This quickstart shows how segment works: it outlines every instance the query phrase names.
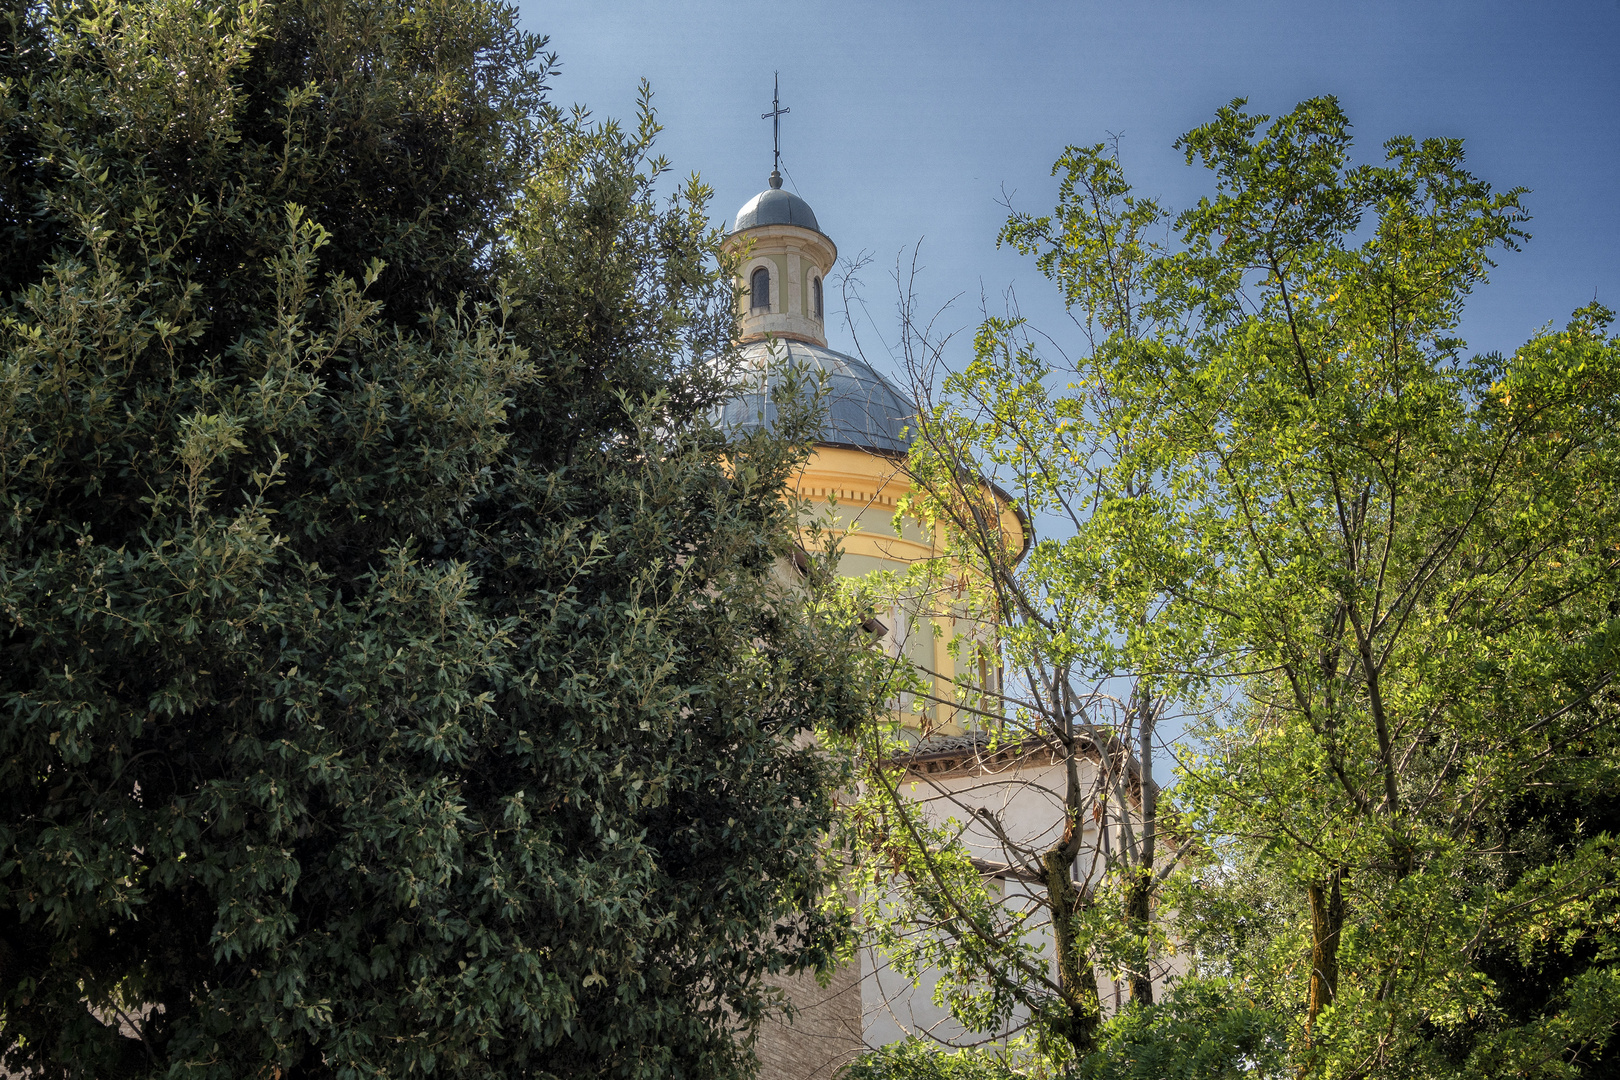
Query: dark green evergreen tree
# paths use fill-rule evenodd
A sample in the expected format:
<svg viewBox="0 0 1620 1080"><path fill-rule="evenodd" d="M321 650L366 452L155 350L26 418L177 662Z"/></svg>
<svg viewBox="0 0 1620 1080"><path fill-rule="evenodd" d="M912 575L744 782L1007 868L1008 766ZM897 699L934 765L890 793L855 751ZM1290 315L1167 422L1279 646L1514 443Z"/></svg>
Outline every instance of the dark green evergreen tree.
<svg viewBox="0 0 1620 1080"><path fill-rule="evenodd" d="M545 42L518 30L513 9L479 0L196 4L192 1L11 4L0 27L0 816L0 1046L13 1073L66 1077L727 1077L746 1069L746 1029L770 1003L769 974L826 963L840 928L815 912L836 766L801 736L818 724L847 726L871 709L852 637L774 582L772 568L790 544L785 486L799 458L791 419L776 436L730 441L705 420L721 395L733 306L696 179L660 209L651 111L632 132L548 105Z"/></svg>

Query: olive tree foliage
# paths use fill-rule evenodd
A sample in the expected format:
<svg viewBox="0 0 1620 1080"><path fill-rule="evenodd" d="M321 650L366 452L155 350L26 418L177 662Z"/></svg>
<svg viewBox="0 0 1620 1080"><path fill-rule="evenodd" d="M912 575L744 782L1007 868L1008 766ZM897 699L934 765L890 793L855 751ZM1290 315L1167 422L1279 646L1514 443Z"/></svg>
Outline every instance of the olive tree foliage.
<svg viewBox="0 0 1620 1080"><path fill-rule="evenodd" d="M12 1074L61 1077L734 1076L749 1068L748 1032L775 1000L768 976L826 964L841 928L817 908L837 764L798 737L815 726L848 727L871 708L846 633L777 585L771 569L791 545L785 490L810 419L787 414L776 435L730 440L705 420L724 393L732 292L696 178L660 207L650 106L631 130L547 103L553 61L502 4L103 2L11 5L0 20L0 277L0 1046Z"/></svg>
<svg viewBox="0 0 1620 1080"><path fill-rule="evenodd" d="M1177 144L1212 176L1212 193L1180 215L1134 193L1107 145L1070 148L1056 165L1061 195L1051 216L1013 215L1003 235L1060 287L1078 333L1043 338L1014 316L984 322L971 364L951 374L923 419L914 469L931 504L967 538L991 518L971 505L962 477L994 477L1054 533L1013 566L984 541L962 545L1015 661L1038 654L1050 669L1108 674L1205 720L1200 748L1179 763L1177 828L1200 856L1194 874L1167 879L1150 911L1179 913L1168 934L1228 1007L1147 1000L1100 1026L1084 1071L1133 1076L1153 1046L1153 1075L1291 1071L1299 1075L1593 1075L1611 1065L1620 997L1614 836L1616 670L1620 655L1619 350L1606 308L1592 303L1507 355L1472 355L1456 332L1466 302L1486 281L1494 258L1526 238L1521 190L1496 191L1466 170L1459 140L1392 138L1380 162L1356 163L1347 120L1333 99L1314 99L1273 120L1235 102ZM1259 1044L1233 1038L1226 1065L1194 1064L1187 1032L1238 1015L1253 1016ZM1080 715L1090 699L1054 680L1041 685ZM1069 608L1025 606L1028 594L1071 597ZM980 973L990 983L1025 978L1003 962Z"/></svg>

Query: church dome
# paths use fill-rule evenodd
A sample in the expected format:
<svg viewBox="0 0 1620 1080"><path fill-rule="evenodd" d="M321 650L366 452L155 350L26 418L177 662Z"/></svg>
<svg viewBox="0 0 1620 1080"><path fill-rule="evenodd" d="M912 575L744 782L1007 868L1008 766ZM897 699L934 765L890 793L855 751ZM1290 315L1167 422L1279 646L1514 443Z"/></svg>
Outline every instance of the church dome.
<svg viewBox="0 0 1620 1080"><path fill-rule="evenodd" d="M816 217L807 202L797 195L782 189L780 175L773 171L769 188L753 197L738 211L733 231L739 232L745 229L768 225L792 225L820 232Z"/></svg>
<svg viewBox="0 0 1620 1080"><path fill-rule="evenodd" d="M766 386L753 393L742 393L722 406L721 425L733 430L746 431L769 425L775 421L776 407L770 396L780 381L776 371L788 364L799 364L824 374L829 389L818 442L886 453L906 454L912 441L906 429L914 426L918 407L864 361L812 343L780 338L773 342L760 340L743 344L738 353L748 368L770 372Z"/></svg>

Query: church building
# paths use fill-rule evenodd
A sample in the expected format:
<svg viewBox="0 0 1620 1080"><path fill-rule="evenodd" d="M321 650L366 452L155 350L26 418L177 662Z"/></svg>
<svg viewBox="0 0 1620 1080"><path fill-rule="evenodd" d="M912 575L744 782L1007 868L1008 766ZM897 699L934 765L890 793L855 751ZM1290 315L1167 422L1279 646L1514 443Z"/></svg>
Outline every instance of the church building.
<svg viewBox="0 0 1620 1080"><path fill-rule="evenodd" d="M905 568L945 554L936 537L915 519L896 524L897 505L911 487L905 466L918 406L866 361L828 348L826 328L828 280L838 251L806 200L783 188L779 170L772 170L768 187L742 205L723 247L737 262L741 359L750 375L748 389L725 406L722 423L736 431L773 423L773 392L787 363L823 379L828 393L816 448L798 478L798 494L825 519L843 546L840 572L851 577ZM1051 845L1063 827L1066 760L1038 738L992 741L984 716L957 709L958 655L980 658L966 680L995 695L1002 689L992 629L952 615L948 600L918 610L877 612L868 627L881 647L933 674L931 703L896 703L896 718L916 747L903 761L927 818L968 822L962 833L993 889L1011 906L1040 907L1039 882L1018 870L1004 843L1010 836L1029 849ZM932 1003L930 979L915 987L867 949L858 961L837 972L825 988L807 976L785 987L798 1011L792 1021L770 1020L760 1035L761 1080L831 1080L863 1051L923 1032L948 1040L962 1035L945 1011ZM1009 534L1022 538L1026 532L1009 499L997 491ZM1082 784L1095 783L1094 762L1082 762ZM953 654L949 644L960 636L976 643ZM1093 869L1086 859L1076 870L1083 880ZM1118 999L1119 986L1104 986L1102 993ZM977 821L994 817L996 835Z"/></svg>

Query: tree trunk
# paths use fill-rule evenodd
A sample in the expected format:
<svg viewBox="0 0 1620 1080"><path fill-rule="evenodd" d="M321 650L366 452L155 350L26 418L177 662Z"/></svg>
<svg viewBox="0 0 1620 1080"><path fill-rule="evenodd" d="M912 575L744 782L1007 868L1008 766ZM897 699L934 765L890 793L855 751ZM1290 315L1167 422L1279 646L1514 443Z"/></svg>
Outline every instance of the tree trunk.
<svg viewBox="0 0 1620 1080"><path fill-rule="evenodd" d="M1102 1018L1100 996L1094 968L1075 941L1073 921L1084 901L1071 876L1073 857L1061 844L1043 855L1042 860L1050 905L1060 989L1068 1013L1051 1026L1074 1047L1078 1056L1085 1057L1095 1049L1097 1033Z"/></svg>
<svg viewBox="0 0 1620 1080"><path fill-rule="evenodd" d="M1311 882L1307 887L1312 919L1312 952L1307 1021L1307 1031L1313 1030L1315 1020L1320 1011L1332 1003L1336 994L1338 975L1337 951L1339 947L1344 918L1344 905L1341 892L1341 869L1335 866L1323 881Z"/></svg>
<svg viewBox="0 0 1620 1080"><path fill-rule="evenodd" d="M1157 819L1157 790L1153 776L1153 759L1156 707L1151 689L1145 679L1137 690L1139 790L1142 819L1139 864L1134 870L1126 896L1126 914L1134 945L1129 982L1131 1002L1148 1006L1154 1001L1150 964L1150 923L1155 877Z"/></svg>
<svg viewBox="0 0 1620 1080"><path fill-rule="evenodd" d="M1132 1003L1146 1005L1153 1004L1153 989L1149 958L1148 941L1154 878L1151 868L1142 868L1134 874L1126 896L1126 916L1135 942L1135 946L1129 978L1129 990Z"/></svg>

